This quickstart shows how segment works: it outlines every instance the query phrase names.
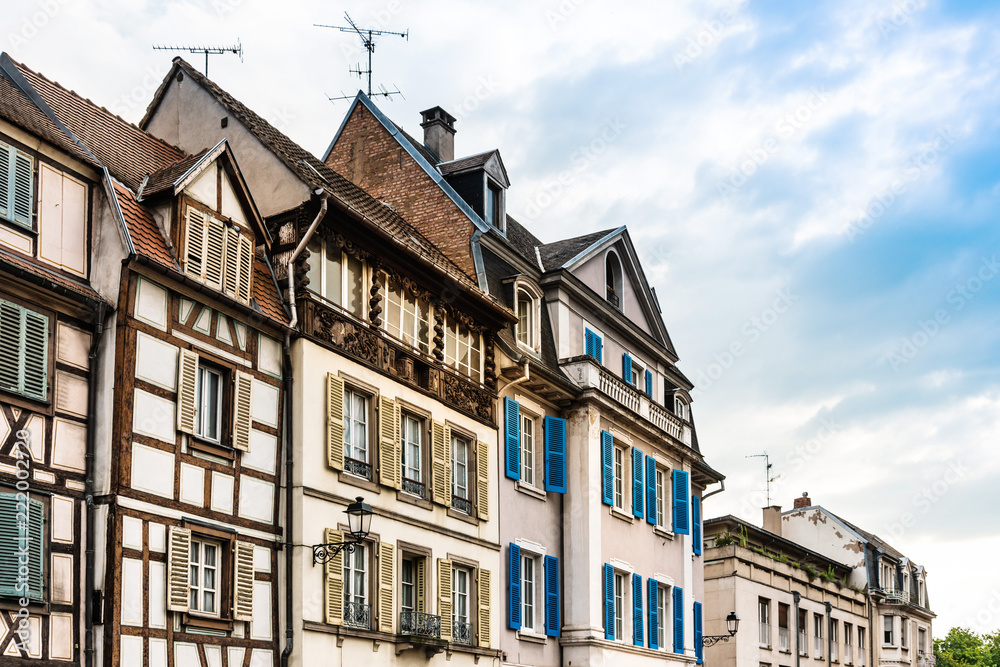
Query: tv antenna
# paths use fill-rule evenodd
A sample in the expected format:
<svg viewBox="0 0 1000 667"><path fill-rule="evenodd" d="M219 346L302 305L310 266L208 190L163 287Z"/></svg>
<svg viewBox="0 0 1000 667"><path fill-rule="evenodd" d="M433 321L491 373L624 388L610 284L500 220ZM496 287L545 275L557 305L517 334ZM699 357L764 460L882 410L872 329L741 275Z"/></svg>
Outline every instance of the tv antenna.
<svg viewBox="0 0 1000 667"><path fill-rule="evenodd" d="M176 45L153 45L153 50L178 51L186 51L190 53L203 53L205 57L205 76L208 77L209 55L217 55L231 53L239 56L241 62L243 62L243 50L239 39L235 46L198 46Z"/></svg>
<svg viewBox="0 0 1000 667"><path fill-rule="evenodd" d="M314 24L314 27L324 27L338 30L345 33L353 33L360 37L363 45L368 53L368 68L362 71L360 63L355 67L349 70L352 74L357 74L361 79L367 74L367 93L369 97L378 96L391 100L393 95L402 95L398 88L393 91L387 90L384 85L379 85L378 92L373 92L372 83L372 55L375 49L375 37L386 35L391 35L403 37L408 41L408 29L405 33L382 30L359 28L346 11L344 17L349 26L339 26L320 24ZM327 97L331 102L343 99L351 99L352 96L343 95L339 97Z"/></svg>
<svg viewBox="0 0 1000 667"><path fill-rule="evenodd" d="M765 471L766 484L767 506L771 506L770 495L770 483L778 479L777 475L771 477L771 470L773 466L769 461L769 456L766 451L764 453L757 455L749 455L745 458L764 458L766 466Z"/></svg>

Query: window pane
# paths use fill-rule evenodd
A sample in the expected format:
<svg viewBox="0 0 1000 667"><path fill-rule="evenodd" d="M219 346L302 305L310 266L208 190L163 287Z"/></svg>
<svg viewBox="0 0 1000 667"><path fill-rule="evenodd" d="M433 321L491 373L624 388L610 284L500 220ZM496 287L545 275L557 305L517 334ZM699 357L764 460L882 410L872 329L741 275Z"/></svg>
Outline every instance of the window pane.
<svg viewBox="0 0 1000 667"><path fill-rule="evenodd" d="M323 286L322 279L322 270L324 259L322 252L322 246L318 240L314 240L308 244L307 248L310 254L308 261L309 267L307 274L309 281L307 288L322 295Z"/></svg>
<svg viewBox="0 0 1000 667"><path fill-rule="evenodd" d="M359 318L364 318L365 314L365 293L363 263L359 260L353 257L348 256L346 264L346 282L345 286L346 294L346 300L344 304L345 309L352 313Z"/></svg>
<svg viewBox="0 0 1000 667"><path fill-rule="evenodd" d="M340 248L333 248L328 246L327 251L325 269L326 273L325 288L324 296L330 301L337 304L342 304L342 269L341 264L342 254Z"/></svg>

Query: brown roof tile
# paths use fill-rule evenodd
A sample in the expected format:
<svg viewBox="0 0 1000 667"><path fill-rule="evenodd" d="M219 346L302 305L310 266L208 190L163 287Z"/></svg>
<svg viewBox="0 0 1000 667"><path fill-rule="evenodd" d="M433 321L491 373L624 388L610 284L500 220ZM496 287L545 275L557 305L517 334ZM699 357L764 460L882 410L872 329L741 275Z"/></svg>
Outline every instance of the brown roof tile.
<svg viewBox="0 0 1000 667"><path fill-rule="evenodd" d="M205 149L195 154L187 156L161 169L151 173L141 190L142 199L147 199L166 191L171 190L173 185L186 173L204 157L209 149Z"/></svg>
<svg viewBox="0 0 1000 667"><path fill-rule="evenodd" d="M122 184L115 181L115 192L127 227L137 252L144 255L169 268L179 268L158 226L145 207L136 201L135 195Z"/></svg>
<svg viewBox="0 0 1000 667"><path fill-rule="evenodd" d="M90 287L69 278L53 270L46 268L18 255L0 248L0 271L4 271L7 266L15 268L55 284L77 295L96 301L108 302L101 295Z"/></svg>
<svg viewBox="0 0 1000 667"><path fill-rule="evenodd" d="M282 299L275 284L269 266L264 262L257 259L254 263L253 290L253 297L263 314L284 324L288 324L289 320L282 303Z"/></svg>
<svg viewBox="0 0 1000 667"><path fill-rule="evenodd" d="M446 175L457 172L478 167L482 167L497 150L491 150L475 155L456 159L448 162L444 162L437 165L438 169L442 175Z"/></svg>

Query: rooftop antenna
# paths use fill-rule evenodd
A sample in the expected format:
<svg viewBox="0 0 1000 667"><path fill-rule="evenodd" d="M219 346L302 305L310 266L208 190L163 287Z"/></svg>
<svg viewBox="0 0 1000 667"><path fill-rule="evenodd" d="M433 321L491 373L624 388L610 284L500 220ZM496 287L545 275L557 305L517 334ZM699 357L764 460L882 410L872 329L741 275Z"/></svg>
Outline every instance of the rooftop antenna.
<svg viewBox="0 0 1000 667"><path fill-rule="evenodd" d="M198 46L176 45L153 45L153 50L178 51L186 51L190 53L203 53L205 57L205 76L208 77L209 55L217 55L231 53L239 56L241 62L243 62L243 49L240 41L234 46Z"/></svg>
<svg viewBox="0 0 1000 667"><path fill-rule="evenodd" d="M778 476L771 476L771 470L773 466L769 461L769 456L766 451L764 453L757 455L749 455L745 458L764 458L766 466L766 484L767 506L771 506L770 495L770 486L771 482L776 480Z"/></svg>
<svg viewBox="0 0 1000 667"><path fill-rule="evenodd" d="M373 93L372 82L372 55L375 49L375 37L383 35L393 35L403 37L408 41L408 30L404 33L373 29L359 28L346 11L344 17L349 26L339 26L320 24L314 24L314 27L322 27L335 29L347 33L353 33L360 37L363 45L368 53L368 68L362 71L360 63L355 67L349 70L352 74L357 74L361 78L367 74L367 93L368 97L380 96L391 100L393 95L402 95L398 88L392 91L387 90L383 85L379 85L379 91ZM351 99L352 96L343 95L339 97L327 97L331 102L343 99Z"/></svg>

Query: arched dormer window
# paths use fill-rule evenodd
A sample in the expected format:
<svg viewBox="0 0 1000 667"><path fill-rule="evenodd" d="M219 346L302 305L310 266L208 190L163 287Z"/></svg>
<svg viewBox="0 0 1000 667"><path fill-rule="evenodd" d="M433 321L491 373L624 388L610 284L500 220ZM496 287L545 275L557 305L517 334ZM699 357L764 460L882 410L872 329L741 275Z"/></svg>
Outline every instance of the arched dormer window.
<svg viewBox="0 0 1000 667"><path fill-rule="evenodd" d="M687 403L683 398L678 395L675 395L674 400L674 412L677 417L684 420L688 419Z"/></svg>
<svg viewBox="0 0 1000 667"><path fill-rule="evenodd" d="M616 308L621 308L623 292L623 288L622 269L620 261L616 253L608 251L606 258L606 297L607 301Z"/></svg>
<svg viewBox="0 0 1000 667"><path fill-rule="evenodd" d="M539 348L540 332L540 296L523 283L519 283L515 291L516 297L516 312L518 320L516 326L516 338L519 345L533 352L537 352Z"/></svg>

